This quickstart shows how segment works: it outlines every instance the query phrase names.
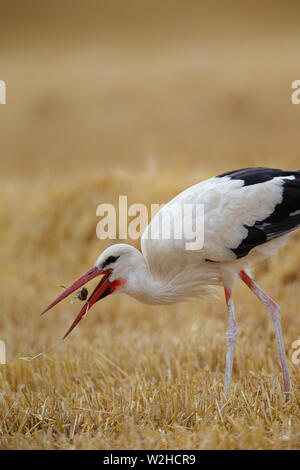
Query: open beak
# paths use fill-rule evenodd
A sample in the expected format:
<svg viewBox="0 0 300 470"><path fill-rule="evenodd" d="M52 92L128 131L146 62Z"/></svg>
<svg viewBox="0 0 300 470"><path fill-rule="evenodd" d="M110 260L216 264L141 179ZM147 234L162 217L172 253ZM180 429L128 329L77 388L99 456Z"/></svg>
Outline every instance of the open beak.
<svg viewBox="0 0 300 470"><path fill-rule="evenodd" d="M45 313L65 298L91 280L99 275L103 275L103 276L91 295L86 302L76 318L67 332L64 336L63 339L67 337L84 316L86 315L88 310L92 307L95 302L108 295L112 292L112 286L108 279L111 273L111 270L100 270L96 267L93 267L82 276L69 287L43 311L41 315Z"/></svg>

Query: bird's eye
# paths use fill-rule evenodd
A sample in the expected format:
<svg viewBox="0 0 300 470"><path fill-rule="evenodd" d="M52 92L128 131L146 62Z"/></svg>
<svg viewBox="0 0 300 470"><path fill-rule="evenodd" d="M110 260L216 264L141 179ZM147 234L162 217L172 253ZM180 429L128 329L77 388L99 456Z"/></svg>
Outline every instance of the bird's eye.
<svg viewBox="0 0 300 470"><path fill-rule="evenodd" d="M114 257L116 256L110 256L103 262L102 266L102 270L103 269L107 266L115 262L119 257L120 256Z"/></svg>

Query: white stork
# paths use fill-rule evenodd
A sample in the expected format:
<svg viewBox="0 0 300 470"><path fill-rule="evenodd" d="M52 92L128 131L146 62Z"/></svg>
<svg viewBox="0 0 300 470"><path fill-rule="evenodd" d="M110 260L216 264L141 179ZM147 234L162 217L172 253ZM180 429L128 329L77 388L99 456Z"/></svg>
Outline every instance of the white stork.
<svg viewBox="0 0 300 470"><path fill-rule="evenodd" d="M146 229L141 240L141 252L132 246L125 244L112 245L101 254L92 268L75 282L45 309L44 313L73 292L97 276L104 275L64 337L68 335L79 322L95 302L113 293L126 293L143 302L154 304L171 304L209 295L216 284L224 287L228 314L227 347L224 392L225 397L231 380L234 352L238 329L232 297L233 283L239 276L266 307L274 326L283 375L284 391L286 398L290 392L290 380L281 327L280 308L254 281L247 270L249 262L262 259L274 253L286 240L289 233L300 226L300 171L286 171L275 169L258 167L231 171L209 179L190 187L171 200L153 219ZM178 205L191 204L204 204L204 244L201 250L185 250L186 240L171 239L167 240L149 238L149 229L157 226L166 212L173 214L174 220L178 215Z"/></svg>

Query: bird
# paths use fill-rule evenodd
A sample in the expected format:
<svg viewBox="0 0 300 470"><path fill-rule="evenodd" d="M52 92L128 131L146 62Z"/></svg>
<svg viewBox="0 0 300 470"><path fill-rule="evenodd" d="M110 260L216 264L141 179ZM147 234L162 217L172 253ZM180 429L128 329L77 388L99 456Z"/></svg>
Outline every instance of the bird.
<svg viewBox="0 0 300 470"><path fill-rule="evenodd" d="M44 310L43 314L95 277L102 276L96 287L87 300L64 337L67 337L94 304L108 295L125 293L144 303L160 305L212 298L217 285L224 288L228 322L226 334L226 348L224 394L226 398L231 381L235 347L238 331L238 327L232 294L234 286L239 279L243 281L258 299L264 304L273 323L283 377L283 393L286 399L291 395L291 385L282 332L280 307L256 282L250 272L250 263L262 260L276 253L277 250L286 244L289 234L300 226L300 171L286 171L278 169L262 167L252 167L230 171L207 179L188 188L176 196L155 215L141 236L141 251L130 245L119 242L106 248L98 258L95 265L69 287ZM203 206L203 243L200 249L187 249L187 237L176 238L173 231L168 240L160 236L151 237L152 233L160 234L161 222L169 217L172 225L182 217L182 208L187 204ZM190 217L197 223L195 210Z"/></svg>

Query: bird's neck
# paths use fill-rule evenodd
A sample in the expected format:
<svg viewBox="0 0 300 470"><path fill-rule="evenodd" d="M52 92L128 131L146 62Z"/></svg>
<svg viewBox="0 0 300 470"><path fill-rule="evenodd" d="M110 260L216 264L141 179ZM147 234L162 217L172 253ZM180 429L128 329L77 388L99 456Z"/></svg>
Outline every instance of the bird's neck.
<svg viewBox="0 0 300 470"><path fill-rule="evenodd" d="M141 262L136 264L134 269L129 272L123 289L122 290L129 295L144 303L153 304L159 304L172 303L168 297L165 287L164 283L157 279L154 279L150 272L148 267L144 259L142 259Z"/></svg>
<svg viewBox="0 0 300 470"><path fill-rule="evenodd" d="M211 295L211 289L206 285L214 284L215 273L206 272L211 267L206 267L205 273L203 269L197 269L197 273L191 277L188 269L182 269L177 272L169 272L167 277L164 272L152 273L149 268L142 254L137 251L136 255L132 262L127 264L125 271L123 266L122 271L114 270L112 280L121 278L125 281L116 289L116 293L125 293L144 303L151 304L170 304L185 301L195 297L206 298Z"/></svg>
<svg viewBox="0 0 300 470"><path fill-rule="evenodd" d="M197 285L195 289L195 283L190 284L190 283L181 282L179 277L165 279L160 277L154 277L151 273L144 259L143 258L143 263L138 263L134 270L130 272L127 278L126 283L123 288L123 292L144 303L151 304L171 304L188 300L188 299L198 297L206 297L210 289Z"/></svg>

